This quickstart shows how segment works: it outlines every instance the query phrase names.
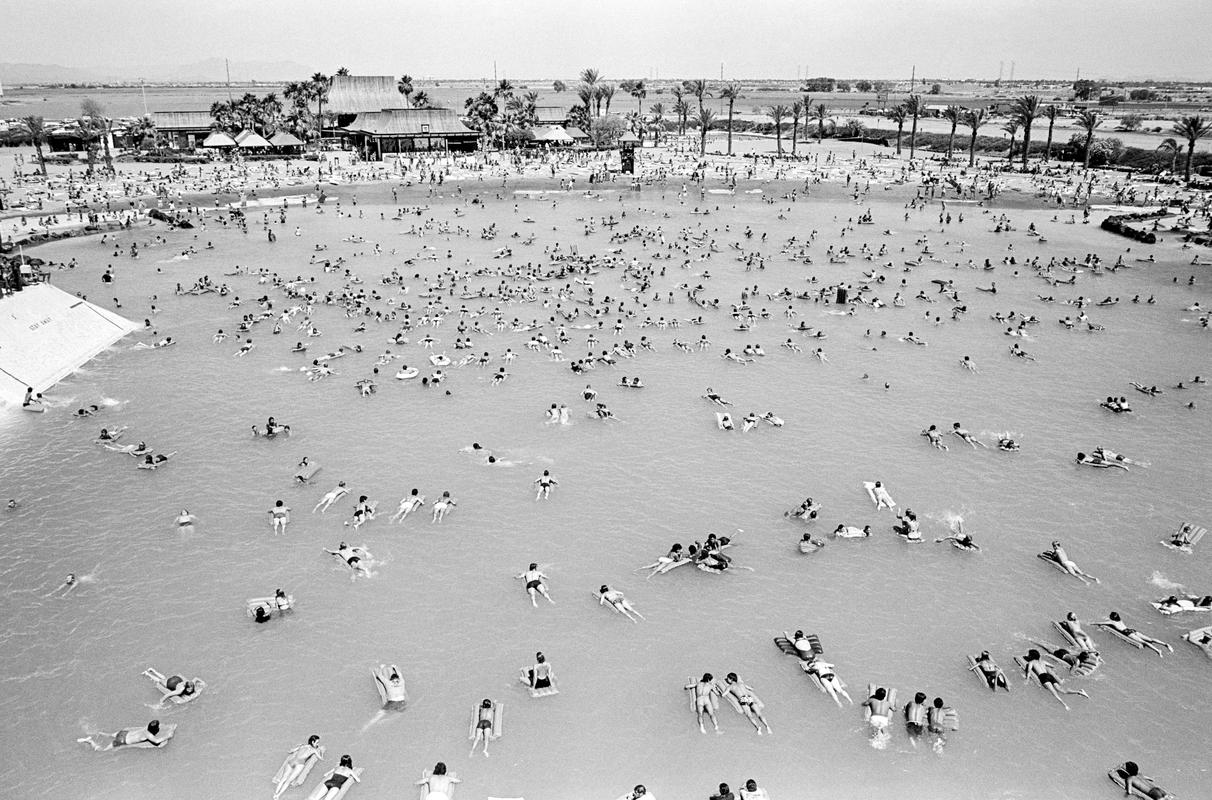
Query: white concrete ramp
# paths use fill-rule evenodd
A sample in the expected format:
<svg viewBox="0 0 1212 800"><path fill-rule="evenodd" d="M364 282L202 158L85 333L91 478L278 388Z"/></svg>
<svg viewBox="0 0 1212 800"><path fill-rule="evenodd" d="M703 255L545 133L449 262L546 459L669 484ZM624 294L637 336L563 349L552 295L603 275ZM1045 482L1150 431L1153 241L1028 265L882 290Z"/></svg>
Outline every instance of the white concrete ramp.
<svg viewBox="0 0 1212 800"><path fill-rule="evenodd" d="M36 392L43 392L118 340L140 327L133 322L47 284L37 284L0 300L0 406L20 405L27 387L33 387Z"/></svg>

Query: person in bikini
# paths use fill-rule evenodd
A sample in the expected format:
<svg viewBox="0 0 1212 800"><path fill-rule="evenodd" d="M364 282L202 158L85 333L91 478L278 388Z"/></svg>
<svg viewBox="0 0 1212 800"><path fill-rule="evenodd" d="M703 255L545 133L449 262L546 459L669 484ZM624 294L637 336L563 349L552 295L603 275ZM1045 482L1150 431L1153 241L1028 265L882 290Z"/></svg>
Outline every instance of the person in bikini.
<svg viewBox="0 0 1212 800"><path fill-rule="evenodd" d="M1166 647L1173 653L1173 647L1161 640L1150 637L1126 625L1117 611L1111 611L1107 620L1096 622L1094 624L1116 631L1126 638L1157 653L1159 657L1163 655L1161 647Z"/></svg>
<svg viewBox="0 0 1212 800"><path fill-rule="evenodd" d="M1009 692L1008 682L1004 673L992 660L989 653L986 649L980 653L969 670L979 672L991 690L996 690L999 686Z"/></svg>

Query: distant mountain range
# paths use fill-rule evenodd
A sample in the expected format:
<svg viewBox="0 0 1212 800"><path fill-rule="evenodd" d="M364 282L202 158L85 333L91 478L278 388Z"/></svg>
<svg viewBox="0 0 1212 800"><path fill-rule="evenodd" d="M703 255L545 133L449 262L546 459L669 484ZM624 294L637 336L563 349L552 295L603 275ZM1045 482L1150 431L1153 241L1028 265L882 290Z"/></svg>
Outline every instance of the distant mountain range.
<svg viewBox="0 0 1212 800"><path fill-rule="evenodd" d="M68 67L56 65L0 62L0 82L9 87L25 84L137 82L141 79L149 83L181 82L224 82L227 77L224 59L215 58L182 65L114 65L90 67ZM230 76L233 82L300 80L311 75L315 71L294 61L231 61Z"/></svg>

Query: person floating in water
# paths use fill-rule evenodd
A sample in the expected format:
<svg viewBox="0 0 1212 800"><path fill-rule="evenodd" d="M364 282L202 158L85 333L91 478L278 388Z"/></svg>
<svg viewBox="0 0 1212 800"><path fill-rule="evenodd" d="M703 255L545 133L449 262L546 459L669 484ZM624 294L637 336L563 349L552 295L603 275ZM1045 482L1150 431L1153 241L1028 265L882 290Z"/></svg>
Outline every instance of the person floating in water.
<svg viewBox="0 0 1212 800"><path fill-rule="evenodd" d="M544 573L539 570L537 563L531 563L526 571L514 577L525 580L525 588L532 602L533 606L537 608L537 595L541 594L554 605L554 601L550 596L544 581L547 577Z"/></svg>

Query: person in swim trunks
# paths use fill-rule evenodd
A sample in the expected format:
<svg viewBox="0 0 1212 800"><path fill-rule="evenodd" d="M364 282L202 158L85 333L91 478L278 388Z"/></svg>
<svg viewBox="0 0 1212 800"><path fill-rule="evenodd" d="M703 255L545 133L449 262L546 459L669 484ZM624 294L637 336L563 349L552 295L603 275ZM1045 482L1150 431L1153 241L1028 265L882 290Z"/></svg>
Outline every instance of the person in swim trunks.
<svg viewBox="0 0 1212 800"><path fill-rule="evenodd" d="M362 562L363 557L369 557L369 553L360 547L350 547L344 542L340 542L337 550L324 550L332 555L340 558L354 571L355 575L359 573L371 578L371 574L367 565Z"/></svg>
<svg viewBox="0 0 1212 800"><path fill-rule="evenodd" d="M531 563L526 571L514 577L525 580L525 588L529 595L532 602L532 606L537 607L537 595L540 594L554 604L543 581L547 576L538 569L537 563Z"/></svg>
<svg viewBox="0 0 1212 800"><path fill-rule="evenodd" d="M912 736L919 736L924 733L927 720L927 711L924 705L928 695L919 691L915 695L912 701L906 704L903 709L907 731Z"/></svg>
<svg viewBox="0 0 1212 800"><path fill-rule="evenodd" d="M729 673L725 679L726 687L725 691L733 696L748 720L753 724L759 736L762 732L761 728L763 724L769 734L773 732L762 713L764 706L754 694L752 689L739 679L736 673Z"/></svg>
<svg viewBox="0 0 1212 800"><path fill-rule="evenodd" d="M869 724L878 731L884 731L890 723L892 710L892 705L883 687L879 687L874 692L862 705L866 709Z"/></svg>
<svg viewBox="0 0 1212 800"><path fill-rule="evenodd" d="M477 709L477 719L471 751L468 755L473 755L478 744L482 741L484 755L488 757L488 743L493 727L493 721L495 706L490 699L485 698Z"/></svg>
<svg viewBox="0 0 1212 800"><path fill-rule="evenodd" d="M151 720L145 729L131 728L124 729L112 734L104 733L91 734L76 740L81 743L87 743L96 751L102 751L129 746L145 744L157 748L166 744L172 737L171 729L161 734L159 720ZM101 738L101 743L95 740Z"/></svg>
<svg viewBox="0 0 1212 800"><path fill-rule="evenodd" d="M1152 800L1165 800L1171 796L1167 791L1153 784L1147 779L1139 774L1139 767L1134 761L1127 761L1124 765L1116 770L1117 774L1123 779L1125 788L1125 796L1129 796L1135 791Z"/></svg>
<svg viewBox="0 0 1212 800"><path fill-rule="evenodd" d="M1083 690L1076 690L1066 689L1061 686L1061 681L1052 674L1047 664L1041 660L1039 650L1031 649L1023 658L1024 682L1029 681L1031 676L1035 675L1040 685L1047 690L1069 711L1069 707L1059 695L1063 694L1080 695L1089 699L1088 694Z"/></svg>

